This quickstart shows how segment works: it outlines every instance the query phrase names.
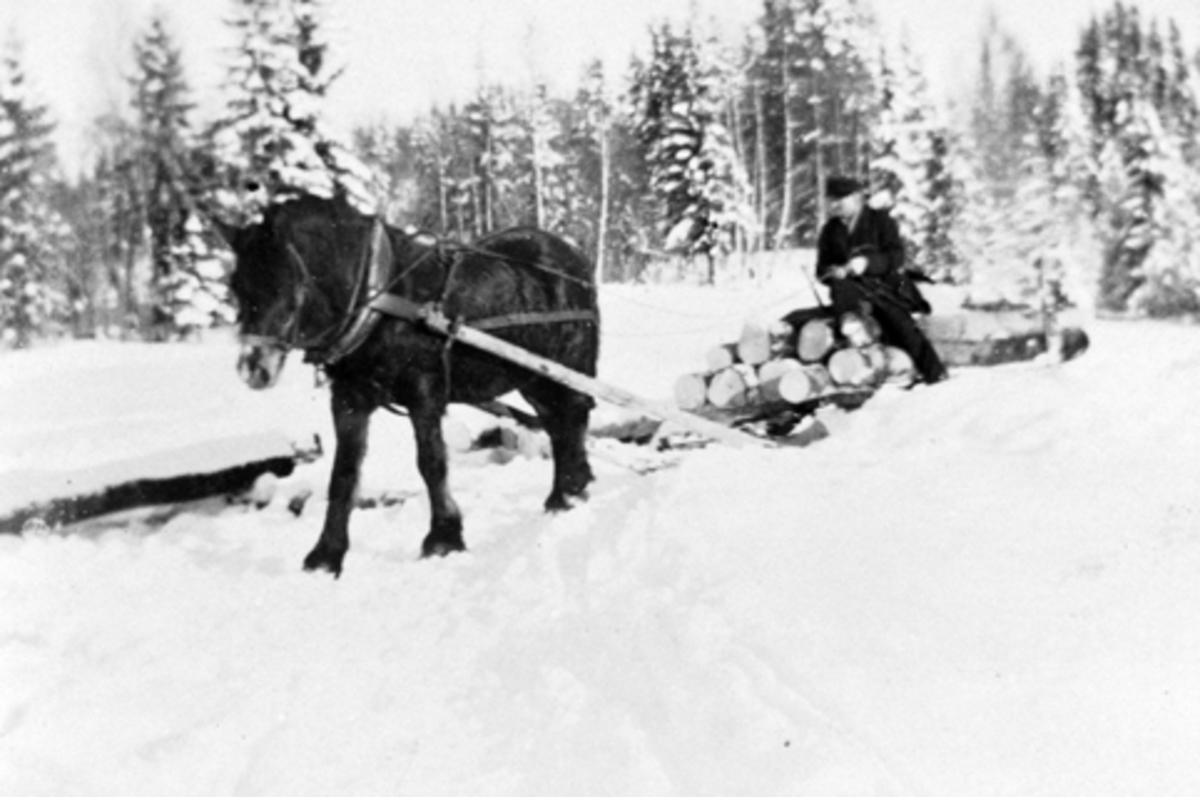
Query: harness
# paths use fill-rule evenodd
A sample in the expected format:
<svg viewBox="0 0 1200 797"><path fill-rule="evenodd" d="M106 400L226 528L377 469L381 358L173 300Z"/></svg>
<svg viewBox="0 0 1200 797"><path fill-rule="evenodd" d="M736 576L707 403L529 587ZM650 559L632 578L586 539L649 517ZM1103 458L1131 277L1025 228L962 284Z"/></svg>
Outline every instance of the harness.
<svg viewBox="0 0 1200 797"><path fill-rule="evenodd" d="M433 255L441 257L445 250L440 244L428 250L398 274L393 274L394 266L393 253L384 223L376 218L372 228L369 245L360 261L350 302L340 323L307 341L292 339L284 343L289 348L306 349L305 361L324 367L332 366L357 350L385 318L394 318L428 327L427 320L434 318L444 319L443 306L453 289L454 277L465 251L539 269L560 279L578 282L590 288L592 284L568 274L534 263L514 259L501 254L459 244L454 246L440 298L431 302L418 302L391 292L404 278ZM598 314L593 308L529 312L522 311L474 319L450 318L451 327L465 324L482 331L524 326L569 323L598 323ZM289 244L289 252L303 278L297 290L297 309L289 327L298 325L309 273L299 253ZM321 345L325 337L332 337L332 343ZM448 337L447 350L454 338Z"/></svg>

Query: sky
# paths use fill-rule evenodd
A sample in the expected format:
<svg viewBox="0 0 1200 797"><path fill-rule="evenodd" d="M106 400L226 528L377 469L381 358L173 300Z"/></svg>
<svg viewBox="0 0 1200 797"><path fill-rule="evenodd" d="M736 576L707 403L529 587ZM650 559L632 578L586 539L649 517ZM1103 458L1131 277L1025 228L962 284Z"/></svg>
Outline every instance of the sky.
<svg viewBox="0 0 1200 797"><path fill-rule="evenodd" d="M462 98L484 74L491 80L525 82L534 74L566 87L574 82L588 59L600 56L617 72L646 41L645 27L662 18L683 19L691 5L733 31L753 20L762 4L757 0L410 0L333 0L340 26L338 36L346 71L330 98L345 125L409 118L436 102ZM219 107L219 83L231 39L222 19L232 7L232 0L0 0L0 34L23 45L25 65L35 89L49 102L59 125L59 153L68 164L78 162L87 152L86 130L94 116L124 102L121 75L129 69L132 39L154 7L165 9L188 66L188 76L201 109ZM906 35L923 61L934 87L950 88L970 72L988 9L994 9L1003 27L1013 33L1040 68L1067 60L1077 39L1077 31L1091 14L1112 4L1108 0L874 0L876 12L887 31ZM1177 20L1193 47L1200 41L1200 4L1194 0L1142 0L1135 4L1148 15Z"/></svg>

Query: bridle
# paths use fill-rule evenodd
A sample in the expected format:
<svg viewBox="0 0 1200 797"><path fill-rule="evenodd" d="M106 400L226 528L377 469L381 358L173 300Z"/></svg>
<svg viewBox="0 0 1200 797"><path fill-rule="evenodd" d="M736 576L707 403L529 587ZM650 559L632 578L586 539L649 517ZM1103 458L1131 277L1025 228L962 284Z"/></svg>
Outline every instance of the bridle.
<svg viewBox="0 0 1200 797"><path fill-rule="evenodd" d="M355 307L368 279L372 261L377 255L376 249L382 229L382 223L376 220L374 231L364 250L346 309L336 315L337 320L312 335L305 336L302 331L302 321L307 307L313 304L315 278L303 257L292 242L286 242L287 259L294 274L290 315L278 334L244 334L239 337L243 343L254 346L264 346L286 350L300 349L310 353L311 358L321 361L319 353L334 347L355 322Z"/></svg>

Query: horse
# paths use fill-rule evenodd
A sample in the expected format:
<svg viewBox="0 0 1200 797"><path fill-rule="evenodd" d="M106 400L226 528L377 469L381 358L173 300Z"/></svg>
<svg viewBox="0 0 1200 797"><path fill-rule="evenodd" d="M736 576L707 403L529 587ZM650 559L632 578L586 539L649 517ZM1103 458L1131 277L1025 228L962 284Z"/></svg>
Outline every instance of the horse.
<svg viewBox="0 0 1200 797"><path fill-rule="evenodd" d="M336 443L325 521L317 543L303 561L304 568L340 576L349 544L349 520L367 445L370 416L379 408L406 409L414 431L419 472L426 486L431 508L431 526L422 544L422 558L465 550L462 515L449 490L447 452L440 425L448 403L480 404L516 390L535 411L551 442L553 485L544 505L547 511L562 511L583 498L593 477L586 450L586 436L593 399L533 371L435 332L422 322L422 313L433 310L458 323L489 329L496 337L587 376L594 376L599 346L599 315L592 266L577 248L551 233L533 228L515 228L487 235L467 245L403 231L354 209L345 199L305 195L267 207L260 222L242 227L217 224L236 259L228 283L238 308L239 374L251 388L264 389L276 384L288 352L299 349L328 376Z"/></svg>

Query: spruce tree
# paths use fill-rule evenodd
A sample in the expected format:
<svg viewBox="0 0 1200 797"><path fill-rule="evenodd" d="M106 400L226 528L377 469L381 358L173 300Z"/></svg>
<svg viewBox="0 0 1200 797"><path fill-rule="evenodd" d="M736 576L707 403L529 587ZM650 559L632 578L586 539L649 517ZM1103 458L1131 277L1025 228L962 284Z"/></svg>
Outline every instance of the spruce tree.
<svg viewBox="0 0 1200 797"><path fill-rule="evenodd" d="M1079 86L1088 113L1090 138L1098 175L1090 192L1097 226L1104 248L1098 300L1102 307L1115 311L1133 310L1164 314L1170 308L1189 312L1195 268L1193 261L1198 234L1194 221L1198 159L1196 85L1173 23L1164 38L1156 22L1144 23L1138 9L1119 2L1085 29L1076 55Z"/></svg>
<svg viewBox="0 0 1200 797"><path fill-rule="evenodd" d="M706 279L713 280L713 257L720 251L730 249L736 231L749 221L749 185L733 144L733 137L721 117L720 72L713 69L712 55L702 52L691 29L676 33L667 23L651 32L652 53L650 62L639 72L632 90L638 109L638 130L650 166L651 182L661 205L660 233L667 251L704 255L708 265Z"/></svg>
<svg viewBox="0 0 1200 797"><path fill-rule="evenodd" d="M47 334L62 326L67 316L65 275L66 269L61 255L69 232L51 202L52 177L57 162L51 138L53 129L48 106L38 100L27 82L19 41L9 39L0 55L0 339L9 346L27 347L36 336Z"/></svg>
<svg viewBox="0 0 1200 797"><path fill-rule="evenodd" d="M210 297L223 297L223 272L212 270L213 257L205 237L196 232L198 224L185 175L195 147L190 119L194 106L184 74L181 53L161 14L155 14L134 43L135 70L130 82L132 91L133 125L137 142L128 166L136 175L148 237L151 267L152 337L166 339L195 327L218 323L230 317L229 308L209 309ZM192 296L203 303L201 309L189 306Z"/></svg>
<svg viewBox="0 0 1200 797"><path fill-rule="evenodd" d="M244 219L255 215L263 205L305 193L325 197L341 195L364 212L375 213L378 202L371 175L328 125L323 113L326 93L342 72L334 65L330 42L326 37L329 10L323 0L233 0L234 12L229 24L237 41L225 84L230 99L214 133L225 189L219 198L227 211Z"/></svg>
<svg viewBox="0 0 1200 797"><path fill-rule="evenodd" d="M886 192L888 202L907 244L906 261L932 277L953 279L959 259L950 236L957 208L956 186L947 160L950 134L934 107L922 69L906 41L901 41L894 57L884 52L878 77L879 97L877 115L871 131L871 183L874 190Z"/></svg>

